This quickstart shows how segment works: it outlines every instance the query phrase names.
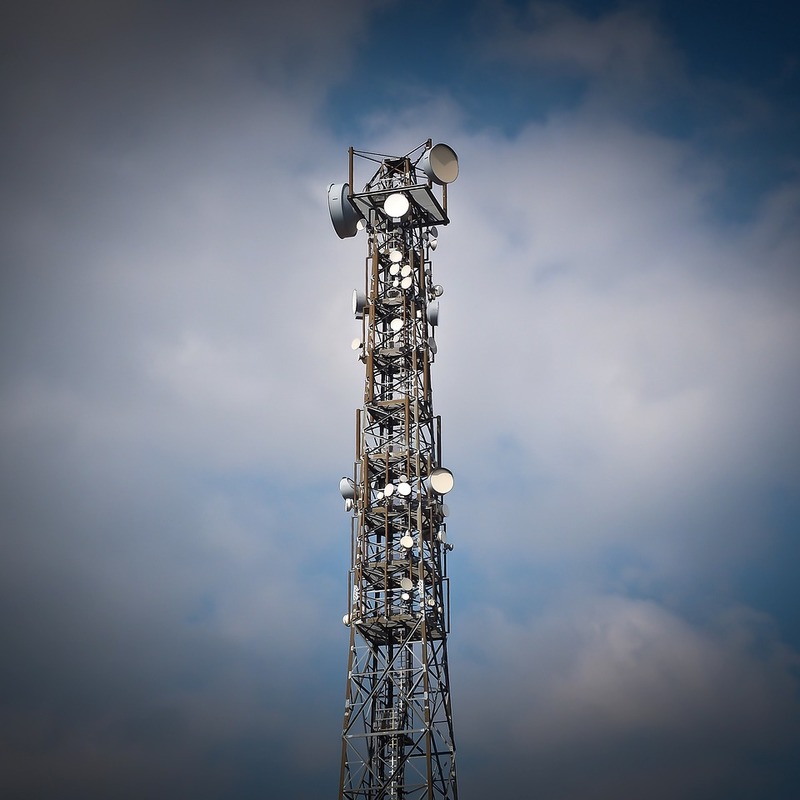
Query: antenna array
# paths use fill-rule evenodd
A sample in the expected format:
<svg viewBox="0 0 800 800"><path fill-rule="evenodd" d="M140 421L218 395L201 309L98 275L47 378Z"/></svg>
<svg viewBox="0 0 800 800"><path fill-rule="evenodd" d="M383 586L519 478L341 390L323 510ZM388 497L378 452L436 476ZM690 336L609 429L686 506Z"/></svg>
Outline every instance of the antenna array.
<svg viewBox="0 0 800 800"><path fill-rule="evenodd" d="M364 404L356 413L355 463L352 476L341 478L340 490L351 518L351 561L347 611L343 620L350 630L339 796L340 800L457 800L457 783L447 655L449 624L449 584L447 576L447 507L443 498L453 487L453 474L441 464L441 421L433 409L430 369L437 352L435 336L442 287L433 282L431 254L438 244L438 226L447 225L447 186L458 176L458 160L452 148L429 141L401 157L349 150L349 182L331 185L327 194L332 221L339 238L349 238L364 229L368 240L364 288L353 292L353 311L363 330L352 346L365 368ZM360 193L352 193L354 158L375 162L377 169Z"/></svg>

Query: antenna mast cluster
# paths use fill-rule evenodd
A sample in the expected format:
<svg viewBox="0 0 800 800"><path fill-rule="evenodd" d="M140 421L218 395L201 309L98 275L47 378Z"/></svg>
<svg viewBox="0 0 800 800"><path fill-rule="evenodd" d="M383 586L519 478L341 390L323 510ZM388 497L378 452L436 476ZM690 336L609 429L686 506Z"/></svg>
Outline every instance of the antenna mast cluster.
<svg viewBox="0 0 800 800"><path fill-rule="evenodd" d="M453 474L441 464L441 421L433 409L430 369L437 352L435 333L443 288L433 282L431 254L437 247L438 227L447 225L447 185L458 177L458 159L451 147L429 141L402 157L350 150L348 183L330 185L327 198L334 228L340 239L367 232L364 288L353 292L353 312L363 329L353 345L365 367L364 404L356 413L355 458L352 477L343 477L339 486L351 519L351 555L347 612L343 619L350 633L341 757L339 800L457 800L456 768L447 655L449 624L449 585L447 575L447 507L443 498L453 487ZM355 158L372 162L378 167L361 192L352 193Z"/></svg>

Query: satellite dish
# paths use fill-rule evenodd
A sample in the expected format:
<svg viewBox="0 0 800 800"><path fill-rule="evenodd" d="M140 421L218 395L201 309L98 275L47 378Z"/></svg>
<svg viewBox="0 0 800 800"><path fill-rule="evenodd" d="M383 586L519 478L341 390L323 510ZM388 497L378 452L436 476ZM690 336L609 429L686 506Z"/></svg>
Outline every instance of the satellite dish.
<svg viewBox="0 0 800 800"><path fill-rule="evenodd" d="M352 296L352 307L354 315L358 319L362 319L364 315L364 309L367 303L367 299L365 293L359 290L355 289Z"/></svg>
<svg viewBox="0 0 800 800"><path fill-rule="evenodd" d="M401 330L403 326L403 322L402 318L397 317L392 319L390 325L392 331L397 332Z"/></svg>
<svg viewBox="0 0 800 800"><path fill-rule="evenodd" d="M444 288L440 285L434 285L433 288L433 292L436 298L441 297L444 293Z"/></svg>
<svg viewBox="0 0 800 800"><path fill-rule="evenodd" d="M402 590L407 592L413 589L413 581L407 577L403 577L400 581L400 586Z"/></svg>
<svg viewBox="0 0 800 800"><path fill-rule="evenodd" d="M447 184L455 181L459 173L458 158L454 150L447 145L440 143L425 151L420 161L420 165L423 171L431 181L439 185Z"/></svg>
<svg viewBox="0 0 800 800"><path fill-rule="evenodd" d="M436 249L438 245L438 239L436 238L430 238L428 243L431 250L436 250Z"/></svg>
<svg viewBox="0 0 800 800"><path fill-rule="evenodd" d="M430 488L436 493L442 495L449 493L452 489L454 485L454 478L451 471L443 467L437 467L430 473Z"/></svg>
<svg viewBox="0 0 800 800"><path fill-rule="evenodd" d="M402 289L407 289L411 287L413 282L413 278L411 276L407 276L402 278L400 285Z"/></svg>
<svg viewBox="0 0 800 800"><path fill-rule="evenodd" d="M389 271L390 276L395 276L399 274L400 270L400 265L396 263L394 263L390 266Z"/></svg>
<svg viewBox="0 0 800 800"><path fill-rule="evenodd" d="M441 504L441 509L443 517L445 517L449 516L449 506L445 503Z"/></svg>
<svg viewBox="0 0 800 800"><path fill-rule="evenodd" d="M392 263L398 263L402 261L403 255L401 251L397 249L393 249L389 251L389 258Z"/></svg>
<svg viewBox="0 0 800 800"><path fill-rule="evenodd" d="M402 218L408 212L410 205L409 201L405 194L401 193L393 193L388 196L384 202L383 208L386 214L392 218Z"/></svg>
<svg viewBox="0 0 800 800"><path fill-rule="evenodd" d="M346 477L342 477L339 486L339 490L344 500L354 500L356 495L356 489L355 482L350 478Z"/></svg>
<svg viewBox="0 0 800 800"><path fill-rule="evenodd" d="M336 233L341 239L353 237L357 233L360 216L349 200L350 194L349 183L331 184L328 190L328 205L332 223Z"/></svg>
<svg viewBox="0 0 800 800"><path fill-rule="evenodd" d="M414 544L414 540L412 536L407 534L401 538L400 542L401 546L407 549L412 548Z"/></svg>
<svg viewBox="0 0 800 800"><path fill-rule="evenodd" d="M406 497L410 495L412 490L411 485L407 482L399 482L397 489L399 495Z"/></svg>
<svg viewBox="0 0 800 800"><path fill-rule="evenodd" d="M391 483L387 483L383 491L384 497L391 497L395 490L395 486Z"/></svg>
<svg viewBox="0 0 800 800"><path fill-rule="evenodd" d="M362 342L360 338L354 338L351 343L351 349L355 351L359 349L362 345Z"/></svg>
<svg viewBox="0 0 800 800"><path fill-rule="evenodd" d="M443 528L438 531L437 536L438 541L444 544L447 541L446 532L444 528Z"/></svg>
<svg viewBox="0 0 800 800"><path fill-rule="evenodd" d="M439 307L439 303L437 299L428 304L426 312L427 318L429 323L433 326L438 325Z"/></svg>
<svg viewBox="0 0 800 800"><path fill-rule="evenodd" d="M401 267L400 273L402 277L407 277L411 275L412 269L410 265L406 264Z"/></svg>

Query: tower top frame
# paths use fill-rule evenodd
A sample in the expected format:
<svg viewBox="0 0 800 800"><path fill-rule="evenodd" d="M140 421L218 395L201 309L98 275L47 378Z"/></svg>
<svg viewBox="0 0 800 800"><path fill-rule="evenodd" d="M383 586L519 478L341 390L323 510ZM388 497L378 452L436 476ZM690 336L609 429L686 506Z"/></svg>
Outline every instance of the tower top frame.
<svg viewBox="0 0 800 800"><path fill-rule="evenodd" d="M430 139L403 155L398 156L348 148L348 181L343 184L330 184L328 192L329 209L336 233L341 238L351 238L362 228L385 232L403 223L421 227L450 224L447 209L447 186L458 177L458 158L454 150L445 144L434 144ZM359 192L353 192L356 159L377 163L378 167Z"/></svg>

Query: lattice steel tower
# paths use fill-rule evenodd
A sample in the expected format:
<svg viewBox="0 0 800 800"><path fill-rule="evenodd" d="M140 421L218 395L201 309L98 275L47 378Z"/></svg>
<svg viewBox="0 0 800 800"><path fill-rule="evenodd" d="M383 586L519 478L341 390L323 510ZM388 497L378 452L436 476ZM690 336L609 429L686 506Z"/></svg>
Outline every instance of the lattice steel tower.
<svg viewBox="0 0 800 800"><path fill-rule="evenodd" d="M364 406L356 412L354 476L343 478L339 486L351 519L351 558L347 613L343 620L350 630L339 796L340 800L457 800L457 783L447 655L449 625L446 518L449 511L442 498L453 486L453 474L441 465L440 419L433 410L430 368L437 351L435 336L442 288L433 282L431 253L437 246L438 226L447 225L447 187L458 175L458 158L449 146L429 141L401 157L349 150L349 183L330 185L328 199L334 228L341 239L365 229L368 240L364 289L353 292L353 310L363 329L353 345L365 367ZM379 165L362 192L351 193L355 157Z"/></svg>

